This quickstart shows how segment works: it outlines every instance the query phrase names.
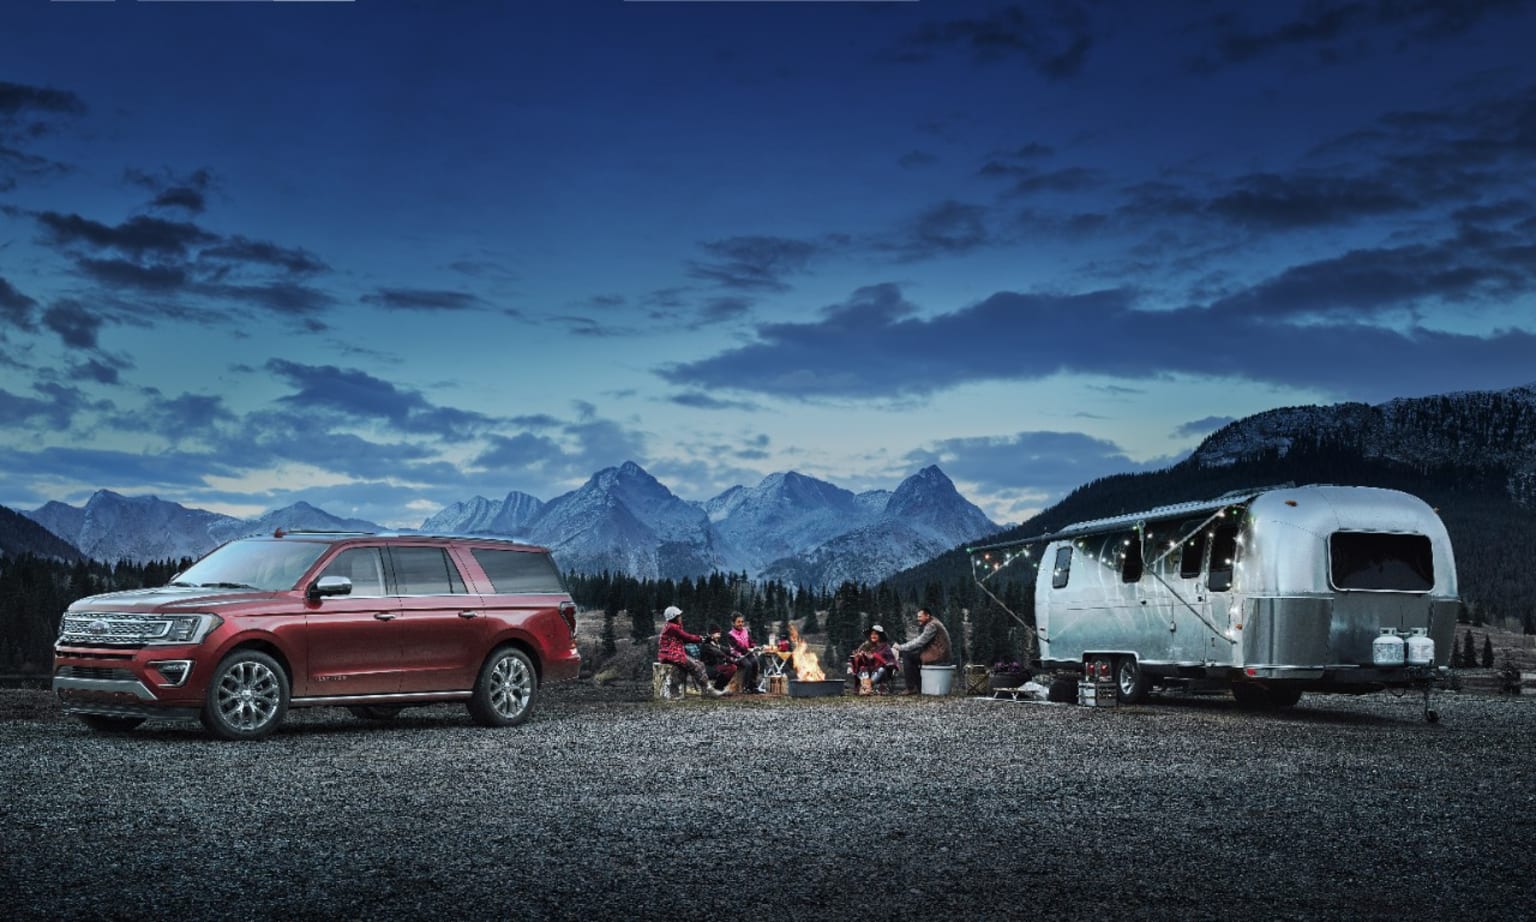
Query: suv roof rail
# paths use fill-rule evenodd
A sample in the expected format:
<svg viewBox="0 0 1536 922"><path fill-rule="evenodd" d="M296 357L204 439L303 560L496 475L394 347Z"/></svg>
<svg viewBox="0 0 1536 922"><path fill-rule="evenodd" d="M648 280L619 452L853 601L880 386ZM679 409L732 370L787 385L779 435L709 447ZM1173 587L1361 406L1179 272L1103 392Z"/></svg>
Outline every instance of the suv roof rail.
<svg viewBox="0 0 1536 922"><path fill-rule="evenodd" d="M314 535L334 537L339 536L371 536L377 534L372 532L353 530L340 530L308 529L304 528L286 529L279 527L272 532L272 537L279 538L292 535Z"/></svg>

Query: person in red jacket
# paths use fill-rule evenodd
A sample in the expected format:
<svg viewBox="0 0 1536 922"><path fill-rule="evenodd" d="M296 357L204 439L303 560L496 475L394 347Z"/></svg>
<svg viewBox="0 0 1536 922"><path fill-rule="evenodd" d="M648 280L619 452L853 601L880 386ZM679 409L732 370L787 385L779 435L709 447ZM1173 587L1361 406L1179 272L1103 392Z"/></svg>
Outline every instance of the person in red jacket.
<svg viewBox="0 0 1536 922"><path fill-rule="evenodd" d="M660 637L658 647L658 662L680 667L693 677L702 692L710 697L723 697L726 693L714 687L710 681L703 663L689 656L684 646L687 643L701 643L704 638L686 631L681 622L682 610L676 606L669 606L664 613L666 623Z"/></svg>

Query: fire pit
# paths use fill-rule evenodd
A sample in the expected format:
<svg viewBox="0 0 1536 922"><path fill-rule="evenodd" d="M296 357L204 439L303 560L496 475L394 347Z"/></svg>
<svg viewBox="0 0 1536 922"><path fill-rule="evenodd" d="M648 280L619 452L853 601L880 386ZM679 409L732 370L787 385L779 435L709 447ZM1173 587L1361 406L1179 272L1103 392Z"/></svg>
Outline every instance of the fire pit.
<svg viewBox="0 0 1536 922"><path fill-rule="evenodd" d="M841 680L823 680L805 681L791 678L788 682L788 695L792 698L803 698L837 696L842 696L845 683Z"/></svg>

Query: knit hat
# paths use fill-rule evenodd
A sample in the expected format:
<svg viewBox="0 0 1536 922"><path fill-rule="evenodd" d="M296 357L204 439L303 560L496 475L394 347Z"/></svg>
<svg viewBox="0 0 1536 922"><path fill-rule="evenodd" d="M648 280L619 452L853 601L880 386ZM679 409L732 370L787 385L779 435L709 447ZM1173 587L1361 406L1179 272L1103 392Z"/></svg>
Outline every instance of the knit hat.
<svg viewBox="0 0 1536 922"><path fill-rule="evenodd" d="M665 620L670 621L679 618L682 614L682 610L676 606L670 606L665 609L664 614Z"/></svg>

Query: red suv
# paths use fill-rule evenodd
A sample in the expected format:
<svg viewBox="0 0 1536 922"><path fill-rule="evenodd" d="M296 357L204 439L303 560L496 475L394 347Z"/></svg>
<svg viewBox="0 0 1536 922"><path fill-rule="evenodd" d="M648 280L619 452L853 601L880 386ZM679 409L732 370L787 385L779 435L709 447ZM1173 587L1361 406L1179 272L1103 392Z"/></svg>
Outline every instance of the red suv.
<svg viewBox="0 0 1536 922"><path fill-rule="evenodd" d="M128 731L149 718L198 718L211 733L226 739L255 739L273 732L291 706L344 706L363 719L388 719L408 705L463 700L475 722L488 726L518 725L531 714L540 684L573 679L581 665L575 642L575 607L547 550L497 539L277 531L272 537L241 539L221 546L162 588L111 593L80 599L65 612L55 650L53 687L64 708L98 731Z"/></svg>

